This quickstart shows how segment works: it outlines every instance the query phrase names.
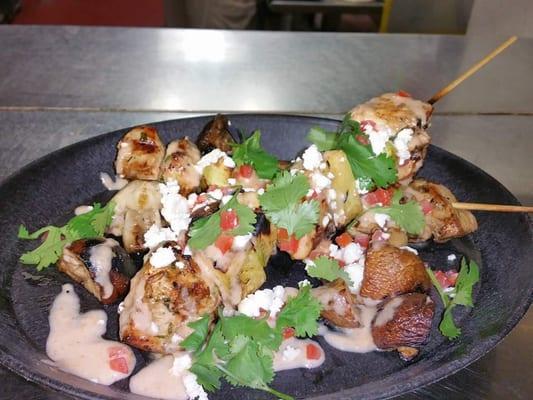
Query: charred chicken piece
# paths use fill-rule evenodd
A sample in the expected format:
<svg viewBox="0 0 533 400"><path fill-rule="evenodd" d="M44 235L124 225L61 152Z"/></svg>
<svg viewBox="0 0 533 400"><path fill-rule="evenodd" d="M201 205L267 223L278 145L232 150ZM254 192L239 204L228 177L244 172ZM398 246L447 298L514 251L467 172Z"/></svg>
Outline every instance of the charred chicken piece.
<svg viewBox="0 0 533 400"><path fill-rule="evenodd" d="M335 326L346 328L356 328L360 326L359 315L359 311L355 305L355 297L350 291L343 280L338 279L317 288L311 289L312 296L319 300L323 307L320 316Z"/></svg>
<svg viewBox="0 0 533 400"><path fill-rule="evenodd" d="M66 274L76 282L81 284L103 304L110 304L116 301L124 295L128 289L130 278L136 273L134 264L125 250L114 239L81 239L71 243L64 248L63 253L57 264L60 271Z"/></svg>
<svg viewBox="0 0 533 400"><path fill-rule="evenodd" d="M386 93L357 106L351 110L351 118L361 123L363 130L370 129L380 132L385 132L390 139L396 145L397 153L399 147L409 151L409 158L403 159L402 154L398 154L398 181L407 183L422 166L427 152L427 147L430 141L430 137L426 131L428 127L433 108L430 104L414 99L403 93Z"/></svg>
<svg viewBox="0 0 533 400"><path fill-rule="evenodd" d="M177 181L180 187L180 194L186 196L199 188L201 175L196 169L195 164L201 159L200 152L194 143L186 137L171 142L167 147L161 170L161 177L166 182L172 180Z"/></svg>
<svg viewBox="0 0 533 400"><path fill-rule="evenodd" d="M123 342L142 350L164 354L170 354L178 350L180 341L193 331L187 325L205 315L214 315L220 303L220 294L216 287L204 279L195 261L176 252L177 262L163 268L154 268L148 261L132 280L131 289L124 302L124 308L120 315L120 337Z"/></svg>
<svg viewBox="0 0 533 400"><path fill-rule="evenodd" d="M449 189L442 185L434 183L421 179L417 179L411 183L405 191L406 196L413 198L421 204L426 206L430 210L426 214L426 227L423 233L414 239L414 241L424 241L429 239L433 236L434 241L439 242L444 242L451 239L464 236L477 230L477 222L474 216L470 211L456 209L451 205L458 200Z"/></svg>
<svg viewBox="0 0 533 400"><path fill-rule="evenodd" d="M362 296L370 298L374 300L381 300L402 294L420 290L424 292L428 291L431 285L429 277L427 274L423 261L415 254L407 250L398 248L381 242L379 246L374 245L368 251L366 256L364 274L360 292Z"/></svg>
<svg viewBox="0 0 533 400"><path fill-rule="evenodd" d="M112 223L108 229L108 232L116 236L122 236L124 248L130 253L142 251L144 248L144 234L153 224L160 225L161 221L159 210L161 207L161 198L158 183L151 181L132 181L115 195L112 200L115 204L115 208L114 217Z"/></svg>
<svg viewBox="0 0 533 400"><path fill-rule="evenodd" d="M165 152L165 148L159 137L155 128L145 126L133 128L117 143L117 155L115 165L117 175L123 178L134 180L134 179L149 180L158 180L160 175L160 168Z"/></svg>
<svg viewBox="0 0 533 400"><path fill-rule="evenodd" d="M227 153L232 151L231 144L235 142L229 130L229 126L227 117L221 114L217 114L213 119L206 124L199 136L196 143L201 152L204 154L209 152L216 148Z"/></svg>
<svg viewBox="0 0 533 400"><path fill-rule="evenodd" d="M410 359L417 355L418 351L416 348L421 346L426 343L429 337L431 329L435 306L429 296L419 293L409 293L391 299L384 303L374 319L372 326L372 336L377 347L382 350L398 350L402 358L406 359Z"/></svg>

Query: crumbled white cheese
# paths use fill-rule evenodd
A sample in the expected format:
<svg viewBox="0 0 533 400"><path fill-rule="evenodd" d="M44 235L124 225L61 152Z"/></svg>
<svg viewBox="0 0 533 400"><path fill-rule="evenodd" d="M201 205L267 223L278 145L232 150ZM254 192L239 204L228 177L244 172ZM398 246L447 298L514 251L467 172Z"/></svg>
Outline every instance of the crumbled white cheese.
<svg viewBox="0 0 533 400"><path fill-rule="evenodd" d="M409 151L408 145L412 138L413 134L413 130L409 128L405 128L400 131L396 136L393 142L397 155L399 159L399 165L403 165L406 161L410 159L411 155Z"/></svg>
<svg viewBox="0 0 533 400"><path fill-rule="evenodd" d="M455 254L451 254L447 256L447 258L448 262L452 262L456 261L457 257Z"/></svg>
<svg viewBox="0 0 533 400"><path fill-rule="evenodd" d="M332 201L336 199L336 190L334 189L329 189L327 195L328 200Z"/></svg>
<svg viewBox="0 0 533 400"><path fill-rule="evenodd" d="M197 376L192 373L186 373L183 377L183 383L185 387L186 392L190 400L198 399L199 400L208 400L207 394L201 385L197 381Z"/></svg>
<svg viewBox="0 0 533 400"><path fill-rule="evenodd" d="M178 356L174 356L173 364L170 370L171 374L175 376L179 376L183 373L181 372L188 370L192 365L192 360L190 355L189 354L185 354Z"/></svg>
<svg viewBox="0 0 533 400"><path fill-rule="evenodd" d="M192 252L189 246L187 245L186 245L183 251L183 255L187 256L191 256L192 254Z"/></svg>
<svg viewBox="0 0 533 400"><path fill-rule="evenodd" d="M353 263L358 260L364 255L364 251L362 247L357 243L351 243L349 244L343 248L343 260L345 264L349 264Z"/></svg>
<svg viewBox="0 0 533 400"><path fill-rule="evenodd" d="M236 179L234 178L228 178L227 181L228 184L232 186L235 185L236 185Z"/></svg>
<svg viewBox="0 0 533 400"><path fill-rule="evenodd" d="M389 215L380 213L375 213L374 216L375 221L378 225L379 227L383 229L386 225L387 223L390 219Z"/></svg>
<svg viewBox="0 0 533 400"><path fill-rule="evenodd" d="M234 251L241 251L245 249L248 245L249 244L252 237L252 233L247 233L249 234L243 235L235 236L233 240L232 249Z"/></svg>
<svg viewBox="0 0 533 400"><path fill-rule="evenodd" d="M310 286L310 281L308 279L304 279L304 280L298 282L298 287L301 288L305 286Z"/></svg>
<svg viewBox="0 0 533 400"><path fill-rule="evenodd" d="M202 174L205 167L212 164L216 164L221 157L223 160L223 165L230 168L235 168L235 163L232 158L231 158L224 152L219 149L215 149L205 155L196 163L195 168L198 172L198 173Z"/></svg>
<svg viewBox="0 0 533 400"><path fill-rule="evenodd" d="M311 179L312 187L318 192L320 192L325 189L330 187L331 185L331 180L321 173L319 172L315 172L311 175Z"/></svg>
<svg viewBox="0 0 533 400"><path fill-rule="evenodd" d="M303 167L307 170L312 171L320 167L321 162L322 163L323 159L322 155L318 149L316 145L313 144L305 150L302 156L303 162Z"/></svg>
<svg viewBox="0 0 533 400"><path fill-rule="evenodd" d="M406 250L412 252L414 254L418 255L418 251L415 249L408 246L401 246L400 249Z"/></svg>
<svg viewBox="0 0 533 400"><path fill-rule="evenodd" d="M335 176L332 172L328 172L327 175L327 179L328 177L331 181L332 180L336 177Z"/></svg>
<svg viewBox="0 0 533 400"><path fill-rule="evenodd" d="M159 184L162 205L161 214L170 225L171 229L178 235L183 231L187 230L191 220L188 200L179 194L179 184L175 181L170 181L165 184L163 183Z"/></svg>
<svg viewBox="0 0 533 400"><path fill-rule="evenodd" d="M283 351L282 355L282 359L285 361L292 361L298 357L301 352L301 349L293 347L289 345L288 344Z"/></svg>
<svg viewBox="0 0 533 400"><path fill-rule="evenodd" d="M379 155L379 154L383 153L386 147L386 144L389 139L390 135L390 130L385 128L383 130L381 127L377 130L370 124L366 124L364 128L365 133L367 134L373 151L375 155Z"/></svg>
<svg viewBox="0 0 533 400"><path fill-rule="evenodd" d="M155 268L162 268L167 266L174 262L176 259L174 252L171 248L165 247L160 247L151 255L150 260L150 264Z"/></svg>
<svg viewBox="0 0 533 400"><path fill-rule="evenodd" d="M221 200L221 204L224 205L228 203L232 198L234 196L230 195L226 195L224 196L223 196Z"/></svg>
<svg viewBox="0 0 533 400"><path fill-rule="evenodd" d="M262 309L270 313L270 317L274 318L280 310L284 303L283 299L285 291L283 287L278 285L272 289L257 290L255 293L250 294L239 303L238 308L239 312L250 317L259 317Z"/></svg>
<svg viewBox="0 0 533 400"><path fill-rule="evenodd" d="M144 235L144 246L152 249L158 246L160 243L168 241L176 241L177 237L176 233L169 228L162 228L154 224L153 224Z"/></svg>
<svg viewBox="0 0 533 400"><path fill-rule="evenodd" d="M263 188L259 188L257 191L257 192L258 195L262 195L266 192L265 191Z"/></svg>
<svg viewBox="0 0 533 400"><path fill-rule="evenodd" d="M245 192L255 192L256 190L255 188L249 187L244 187L241 189Z"/></svg>
<svg viewBox="0 0 533 400"><path fill-rule="evenodd" d="M325 215L323 218L321 223L323 227L326 227L330 221L330 217L329 215Z"/></svg>
<svg viewBox="0 0 533 400"><path fill-rule="evenodd" d="M196 203L197 199L198 199L198 195L196 193L192 193L188 196L187 200L189 208L192 209Z"/></svg>
<svg viewBox="0 0 533 400"><path fill-rule="evenodd" d="M364 272L364 257L356 263L349 264L344 267L344 271L346 271L349 276L352 283L349 290L353 293L359 293L360 288L362 283Z"/></svg>
<svg viewBox="0 0 533 400"><path fill-rule="evenodd" d="M217 189L207 192L207 195L219 201L223 198L224 194L223 194L222 190L217 188Z"/></svg>
<svg viewBox="0 0 533 400"><path fill-rule="evenodd" d="M183 340L182 336L179 335L175 333L175 334L172 335L171 339L171 343L175 344L181 342Z"/></svg>
<svg viewBox="0 0 533 400"><path fill-rule="evenodd" d="M176 268L180 269L180 270L185 268L185 265L183 261L178 261L174 264Z"/></svg>

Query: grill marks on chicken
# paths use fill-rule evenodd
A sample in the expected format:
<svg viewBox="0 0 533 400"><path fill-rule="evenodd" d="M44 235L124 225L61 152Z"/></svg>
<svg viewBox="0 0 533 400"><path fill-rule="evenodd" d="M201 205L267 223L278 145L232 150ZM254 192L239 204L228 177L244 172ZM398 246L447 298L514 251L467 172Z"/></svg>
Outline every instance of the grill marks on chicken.
<svg viewBox="0 0 533 400"><path fill-rule="evenodd" d="M477 230L478 225L474 216L470 211L456 209L451 205L458 200L449 189L442 185L434 183L421 179L417 179L408 186L405 191L406 196L415 199L418 203L426 202L430 205L431 211L426 214L426 227L423 233L414 239L417 241L425 241L432 237L435 242L444 242L451 239L464 236Z"/></svg>
<svg viewBox="0 0 533 400"><path fill-rule="evenodd" d="M201 176L195 168L195 164L199 161L201 157L199 149L186 137L181 139L170 142L167 147L161 170L161 178L166 182L172 180L177 181L180 187L180 194L186 196L191 193L197 191L200 185L200 180Z"/></svg>

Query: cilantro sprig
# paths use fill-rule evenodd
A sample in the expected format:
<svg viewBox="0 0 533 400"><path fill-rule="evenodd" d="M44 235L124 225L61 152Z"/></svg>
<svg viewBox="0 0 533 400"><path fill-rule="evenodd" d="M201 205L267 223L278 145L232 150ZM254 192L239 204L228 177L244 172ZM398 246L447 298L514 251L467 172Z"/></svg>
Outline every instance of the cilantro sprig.
<svg viewBox="0 0 533 400"><path fill-rule="evenodd" d="M315 225L318 221L319 213L319 205L316 200L306 201L301 201L310 189L310 185L306 176L302 174L292 175L288 171L283 171L276 176L270 185L268 185L264 194L259 197L260 204L265 214L272 223L279 227L286 229L289 235L294 234L298 240L306 234L312 231Z"/></svg>
<svg viewBox="0 0 533 400"><path fill-rule="evenodd" d="M209 335L210 317L206 315L199 320L188 325L194 330L180 345L185 349L192 352L193 364L189 370L196 375L199 383L208 391L213 391L220 388L222 378L234 386L243 386L265 391L283 400L292 400L291 396L277 391L269 386L274 377L273 361L274 357L274 352L278 350L283 340L282 332L285 327L294 327L297 336L312 335L318 333L318 324L317 320L320 314L321 307L319 302L311 296L309 287L300 288L298 295L289 300L278 315L276 326L272 327L263 319L254 319L244 315L226 317L220 314L217 322Z"/></svg>
<svg viewBox="0 0 533 400"><path fill-rule="evenodd" d="M353 286L353 282L348 274L345 270L341 268L337 260L330 258L326 256L320 256L312 261L307 263L306 270L308 275L312 277L323 279L329 281L333 281L339 278L345 281L348 286Z"/></svg>
<svg viewBox="0 0 533 400"><path fill-rule="evenodd" d="M319 127L313 127L308 134L307 139L316 145L320 151L335 150L342 150L346 155L353 173L355 177L366 183L364 189L370 190L375 186L385 188L397 182L397 170L394 158L389 157L385 154L375 155L370 145L364 145L357 140L357 136L364 135L358 122L351 119L350 113L347 113L339 127L337 132L331 132Z"/></svg>
<svg viewBox="0 0 533 400"><path fill-rule="evenodd" d="M396 190L392 198L391 205L387 207L378 207L372 208L373 211L389 215L394 222L403 230L410 234L417 235L421 233L425 226L425 217L419 204L413 200L407 202L403 204L399 203L403 196L403 194L400 190Z"/></svg>
<svg viewBox="0 0 533 400"><path fill-rule="evenodd" d="M272 179L279 169L278 164L278 159L273 155L269 153L262 147L260 142L261 138L261 132L257 130L241 143L232 144L233 149L232 158L238 166L249 164L253 166L260 178L267 179Z"/></svg>
<svg viewBox="0 0 533 400"><path fill-rule="evenodd" d="M194 249L201 250L214 243L222 232L220 224L221 220L221 212L231 209L236 212L239 224L235 229L225 232L230 235L235 236L245 235L253 231L256 220L256 214L248 207L239 203L237 199L238 190L229 201L216 212L206 217L200 218L193 223L189 231L189 238L188 245Z"/></svg>
<svg viewBox="0 0 533 400"><path fill-rule="evenodd" d="M449 292L444 292L432 270L427 267L427 272L440 297L445 309L439 327L440 332L446 337L450 339L456 339L461 333L461 329L455 325L453 317L452 310L458 305L473 307L472 292L474 286L479 280L479 267L472 259L468 263L464 257L461 262L461 268L456 283L455 288Z"/></svg>
<svg viewBox="0 0 533 400"><path fill-rule="evenodd" d="M20 261L24 264L31 264L36 265L37 270L41 270L56 262L61 257L64 246L78 239L102 237L106 228L111 222L114 213L115 203L110 201L104 208L98 203L94 203L91 211L74 217L61 227L51 226L44 227L31 234L24 225L19 225L18 238L28 240L34 240L46 234L46 238L40 246L33 250L25 253L20 257Z"/></svg>

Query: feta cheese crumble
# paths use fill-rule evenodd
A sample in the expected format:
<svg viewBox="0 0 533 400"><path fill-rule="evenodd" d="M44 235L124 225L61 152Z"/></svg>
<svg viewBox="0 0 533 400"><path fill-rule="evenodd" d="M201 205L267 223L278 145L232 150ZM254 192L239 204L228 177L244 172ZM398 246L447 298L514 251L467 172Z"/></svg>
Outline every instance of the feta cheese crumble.
<svg viewBox="0 0 533 400"><path fill-rule="evenodd" d="M390 219L389 215L380 213L375 213L374 216L375 221L381 229L384 229L385 228L387 223Z"/></svg>
<svg viewBox="0 0 533 400"><path fill-rule="evenodd" d="M174 252L172 248L164 247L160 247L151 255L150 260L150 264L155 268L162 268L167 266L174 262L176 259Z"/></svg>
<svg viewBox="0 0 533 400"><path fill-rule="evenodd" d="M449 254L447 257L448 262L453 262L457 260L457 256L454 254Z"/></svg>
<svg viewBox="0 0 533 400"><path fill-rule="evenodd" d="M270 313L270 317L274 318L284 304L284 296L285 290L283 286L278 285L272 289L257 290L255 293L250 294L239 303L238 308L239 312L250 317L260 317L262 309Z"/></svg>
<svg viewBox="0 0 533 400"><path fill-rule="evenodd" d="M197 382L197 376L192 373L188 373L183 376L183 383L185 387L188 396L190 400L198 399L199 400L208 400L208 397L202 386Z"/></svg>
<svg viewBox="0 0 533 400"><path fill-rule="evenodd" d="M156 247L161 243L168 241L176 241L177 237L176 233L169 228L162 228L154 224L153 224L144 235L144 246L152 249Z"/></svg>
<svg viewBox="0 0 533 400"><path fill-rule="evenodd" d="M301 349L288 345L283 351L282 355L282 359L285 361L292 361L296 359L300 354L301 353Z"/></svg>
<svg viewBox="0 0 533 400"><path fill-rule="evenodd" d="M409 151L408 145L412 138L413 134L413 130L409 128L405 128L400 131L396 136L393 142L394 146L395 146L397 155L399 159L399 165L403 165L406 161L410 159L411 155Z"/></svg>
<svg viewBox="0 0 533 400"><path fill-rule="evenodd" d="M250 242L252 237L252 233L249 233L245 235L235 236L233 240L232 249L234 251L241 251L245 249L247 249L246 248Z"/></svg>
<svg viewBox="0 0 533 400"><path fill-rule="evenodd" d="M331 185L331 180L321 173L319 172L314 172L311 176L311 181L313 189L314 189L318 192L320 192L325 189L330 187Z"/></svg>
<svg viewBox="0 0 533 400"><path fill-rule="evenodd" d="M301 288L305 286L309 286L311 285L309 280L308 279L304 279L304 280L298 282L298 287Z"/></svg>
<svg viewBox="0 0 533 400"><path fill-rule="evenodd" d="M364 131L368 136L371 147L375 155L379 155L385 151L387 141L389 140L390 134L390 129L380 127L377 131L371 124L365 124Z"/></svg>
<svg viewBox="0 0 533 400"><path fill-rule="evenodd" d="M316 145L313 144L305 150L302 156L303 162L303 166L306 170L311 171L315 170L315 169L319 168L323 160L322 154L319 151Z"/></svg>
<svg viewBox="0 0 533 400"><path fill-rule="evenodd" d="M206 154L196 163L195 168L198 172L198 173L202 174L205 167L209 165L217 163L222 157L223 161L223 165L230 168L235 168L235 163L232 158L231 158L224 152L219 149L215 149L210 152Z"/></svg>
<svg viewBox="0 0 533 400"><path fill-rule="evenodd" d="M344 269L349 276L352 283L349 290L353 293L359 293L361 286L364 274L364 258L357 263L353 263L345 266Z"/></svg>
<svg viewBox="0 0 533 400"><path fill-rule="evenodd" d="M188 200L179 194L180 186L176 181L170 181L165 184L163 183L159 184L159 187L161 195L161 202L162 206L161 213L165 220L169 223L172 230L177 236L183 231L187 230L191 220Z"/></svg>

